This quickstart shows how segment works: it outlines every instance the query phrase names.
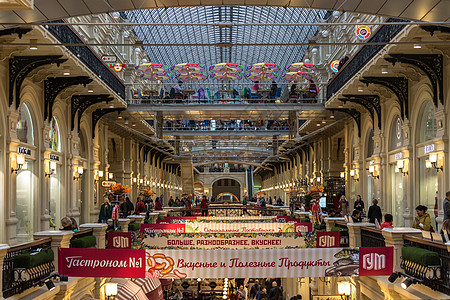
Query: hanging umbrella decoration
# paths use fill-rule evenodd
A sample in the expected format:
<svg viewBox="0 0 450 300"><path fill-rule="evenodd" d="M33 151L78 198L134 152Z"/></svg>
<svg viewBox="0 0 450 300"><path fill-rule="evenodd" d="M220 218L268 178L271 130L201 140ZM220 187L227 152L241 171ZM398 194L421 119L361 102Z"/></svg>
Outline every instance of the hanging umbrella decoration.
<svg viewBox="0 0 450 300"><path fill-rule="evenodd" d="M140 76L141 78L146 79L153 83L154 82L167 80L172 77L172 75L168 73L169 67L165 65L151 62L152 63L147 63L141 64L135 67L136 71L141 71L142 73Z"/></svg>
<svg viewBox="0 0 450 300"><path fill-rule="evenodd" d="M310 70L315 71L317 71L317 69L314 64L310 63L300 62L296 63L295 63L287 65L286 68L288 70L291 72L296 72L300 71L301 72Z"/></svg>
<svg viewBox="0 0 450 300"><path fill-rule="evenodd" d="M225 72L221 73L217 73L211 74L211 78L215 79L219 81L231 81L242 78L242 75L237 73Z"/></svg>
<svg viewBox="0 0 450 300"><path fill-rule="evenodd" d="M188 82L188 88L190 88L189 84L193 81L198 81L206 79L206 76L201 72L206 69L204 64L194 63L181 63L176 65L171 68L174 72L178 73L174 76L180 80Z"/></svg>
<svg viewBox="0 0 450 300"><path fill-rule="evenodd" d="M304 78L308 79L309 80L311 79L310 75L306 72L302 72L299 71L295 72L289 72L281 75L282 78L288 81L299 81L299 79Z"/></svg>
<svg viewBox="0 0 450 300"><path fill-rule="evenodd" d="M282 78L288 81L293 82L299 82L303 81L302 85L309 84L314 84L313 79L312 81L311 73L312 73L318 70L317 69L314 64L310 63L302 62L296 62L298 63L293 63L288 65L284 68L291 72L288 72L282 75ZM317 88L311 89L317 94Z"/></svg>
<svg viewBox="0 0 450 300"><path fill-rule="evenodd" d="M247 69L251 73L245 74L246 78L254 82L258 81L258 82L262 83L263 82L267 82L271 80L275 80L276 76L276 72L280 71L279 70L279 68L276 64L272 63L268 63L266 62L264 63L258 63L248 66Z"/></svg>
<svg viewBox="0 0 450 300"><path fill-rule="evenodd" d="M243 76L238 73L242 72L243 68L242 66L235 63L220 63L210 66L210 71L214 72L209 76L212 78L216 80L225 82L225 89L228 89L228 83L229 81L240 80Z"/></svg>

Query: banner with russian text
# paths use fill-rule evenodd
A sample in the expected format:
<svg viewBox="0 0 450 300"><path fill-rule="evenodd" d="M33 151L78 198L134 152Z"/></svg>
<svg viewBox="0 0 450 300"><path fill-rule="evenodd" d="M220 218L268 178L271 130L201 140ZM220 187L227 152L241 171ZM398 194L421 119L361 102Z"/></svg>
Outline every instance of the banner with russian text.
<svg viewBox="0 0 450 300"><path fill-rule="evenodd" d="M392 262L393 248L385 247L381 248L360 248L365 254L366 263L360 262L359 249L329 248L303 249L257 249L235 250L146 250L147 263L146 270L146 277L155 278L223 278L227 277L234 278L246 278L257 274L261 277L273 278L320 277L360 276L360 266L363 276L371 276L372 272L378 276L389 276L392 272L393 266Z"/></svg>
<svg viewBox="0 0 450 300"><path fill-rule="evenodd" d="M176 234L154 233L144 234L140 247L142 249L253 249L300 248L315 248L316 234L312 232L306 233L217 233L205 233L201 234L195 233L180 233Z"/></svg>
<svg viewBox="0 0 450 300"><path fill-rule="evenodd" d="M312 232L312 223L245 223L208 223L192 222L194 223L174 224L141 224L140 230L144 233L211 233L215 232L222 233L266 233L289 232Z"/></svg>
<svg viewBox="0 0 450 300"><path fill-rule="evenodd" d="M317 248L336 248L340 247L340 231L317 231Z"/></svg>
<svg viewBox="0 0 450 300"><path fill-rule="evenodd" d="M117 249L108 249L58 248L58 270L59 274L64 275L80 277L106 277L129 278L145 278L146 263L145 261L146 255L145 250Z"/></svg>

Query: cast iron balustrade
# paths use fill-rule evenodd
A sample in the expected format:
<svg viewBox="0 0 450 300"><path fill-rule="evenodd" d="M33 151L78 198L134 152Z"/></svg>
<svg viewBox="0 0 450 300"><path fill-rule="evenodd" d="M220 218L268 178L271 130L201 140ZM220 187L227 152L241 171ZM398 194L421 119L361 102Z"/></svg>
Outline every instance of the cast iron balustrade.
<svg viewBox="0 0 450 300"><path fill-rule="evenodd" d="M126 99L127 104L142 105L185 105L194 105L229 104L238 104L242 105L255 104L264 104L268 105L269 104L273 105L292 104L306 105L311 104L319 104L324 103L326 99L322 98L298 98L287 99L280 103L276 103L275 101L280 99L261 98L247 99L234 98L216 99L171 99L149 98L135 98L131 99Z"/></svg>
<svg viewBox="0 0 450 300"><path fill-rule="evenodd" d="M17 294L19 294L32 287L38 285L39 281L49 276L55 269L53 262L46 263L29 269L19 268L14 268L14 257L26 253L40 249L44 251L51 249L51 238L43 238L30 243L14 246L7 250L7 253L3 262L3 297L7 298Z"/></svg>
<svg viewBox="0 0 450 300"><path fill-rule="evenodd" d="M373 228L369 227L361 227L361 247L385 247L385 240L380 229Z"/></svg>
<svg viewBox="0 0 450 300"><path fill-rule="evenodd" d="M438 253L440 258L440 266L423 267L419 265L402 259L401 266L406 274L410 275L423 281L423 284L434 290L450 295L450 272L449 268L450 260L450 254L448 251L447 246L443 243L436 242L425 240L424 239L406 235L404 238L404 246L420 248Z"/></svg>
<svg viewBox="0 0 450 300"><path fill-rule="evenodd" d="M383 44L379 44L375 45L366 45L362 47L360 51L356 53L352 59L341 69L327 86L327 99L329 99L336 93L370 61L385 45ZM373 43L384 43L389 42L407 25L383 25L373 36L368 42ZM405 22L405 20L391 18L386 21L389 22Z"/></svg>
<svg viewBox="0 0 450 300"><path fill-rule="evenodd" d="M99 77L114 91L123 99L125 99L125 87L121 80L114 75L111 71L91 49L83 44L85 44L78 35L68 26L57 26L45 25L46 29L62 43L65 44L80 44L80 46L66 46L73 54L77 56L80 61L95 74ZM49 23L63 23L62 19L61 20L52 21Z"/></svg>

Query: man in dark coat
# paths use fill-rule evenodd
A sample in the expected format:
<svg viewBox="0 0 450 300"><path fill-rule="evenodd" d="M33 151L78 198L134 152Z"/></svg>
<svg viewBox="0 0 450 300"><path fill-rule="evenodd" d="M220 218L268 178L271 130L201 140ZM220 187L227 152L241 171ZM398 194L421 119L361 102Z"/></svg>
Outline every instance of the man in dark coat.
<svg viewBox="0 0 450 300"><path fill-rule="evenodd" d="M381 223L382 215L381 208L377 205L379 200L375 199L371 202L374 204L369 207L368 214L369 222L371 223L375 223L375 219L377 219L380 225Z"/></svg>

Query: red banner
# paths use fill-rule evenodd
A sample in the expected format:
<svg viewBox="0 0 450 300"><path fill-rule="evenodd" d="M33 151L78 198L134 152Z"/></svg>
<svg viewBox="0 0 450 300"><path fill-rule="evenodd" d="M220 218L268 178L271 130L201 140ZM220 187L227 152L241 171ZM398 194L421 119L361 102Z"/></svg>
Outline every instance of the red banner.
<svg viewBox="0 0 450 300"><path fill-rule="evenodd" d="M185 233L185 224L141 224L140 229L141 233Z"/></svg>
<svg viewBox="0 0 450 300"><path fill-rule="evenodd" d="M59 274L78 277L106 277L129 278L145 278L145 250L117 249L98 249L66 248L59 248L58 253L58 262Z"/></svg>
<svg viewBox="0 0 450 300"><path fill-rule="evenodd" d="M131 232L108 232L108 248L111 249L130 249L131 247Z"/></svg>
<svg viewBox="0 0 450 300"><path fill-rule="evenodd" d="M296 223L294 224L295 228L295 232L312 232L312 223L308 222L302 222L300 223Z"/></svg>
<svg viewBox="0 0 450 300"><path fill-rule="evenodd" d="M165 224L172 223L173 220L185 220L196 221L197 219L197 217L181 217L167 216L163 218L165 219L159 219L155 222L158 224Z"/></svg>
<svg viewBox="0 0 450 300"><path fill-rule="evenodd" d="M360 248L359 259L359 276L386 276L391 274L393 269L393 247L366 247L364 248Z"/></svg>
<svg viewBox="0 0 450 300"><path fill-rule="evenodd" d="M319 248L339 248L340 246L340 232L338 231L317 231L316 247Z"/></svg>

